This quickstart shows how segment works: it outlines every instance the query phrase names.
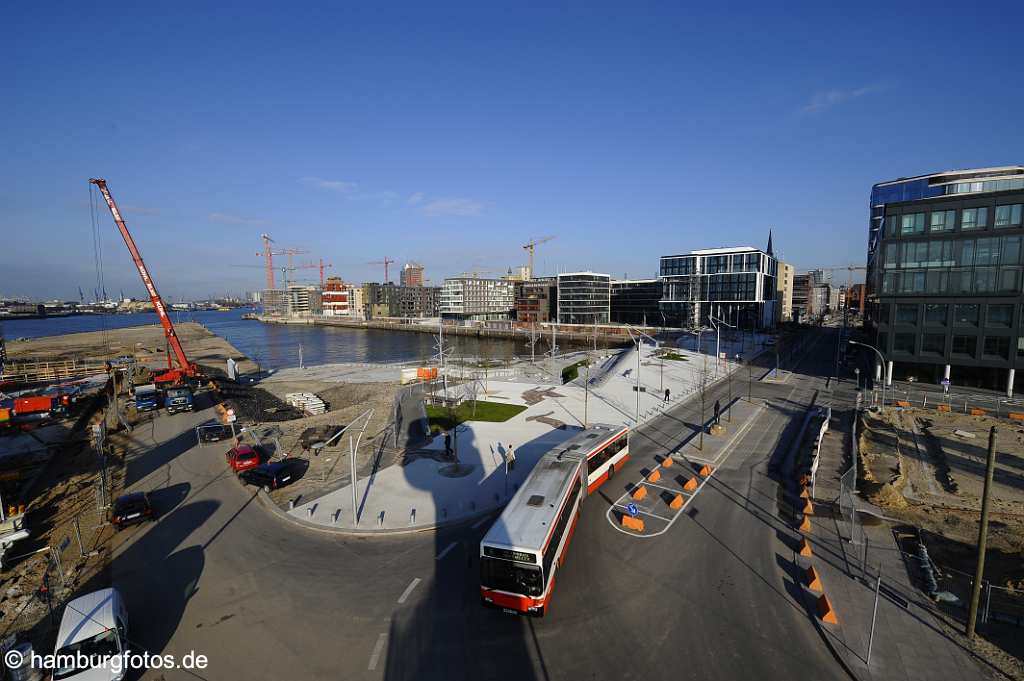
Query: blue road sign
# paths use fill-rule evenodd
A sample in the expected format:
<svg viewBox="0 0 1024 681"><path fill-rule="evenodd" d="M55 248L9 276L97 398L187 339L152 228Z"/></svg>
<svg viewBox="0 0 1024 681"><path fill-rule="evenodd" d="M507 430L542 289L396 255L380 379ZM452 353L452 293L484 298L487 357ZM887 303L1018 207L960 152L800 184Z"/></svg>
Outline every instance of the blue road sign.
<svg viewBox="0 0 1024 681"><path fill-rule="evenodd" d="M629 503L627 506L627 510L631 517L636 517L638 514L638 509L634 503Z"/></svg>

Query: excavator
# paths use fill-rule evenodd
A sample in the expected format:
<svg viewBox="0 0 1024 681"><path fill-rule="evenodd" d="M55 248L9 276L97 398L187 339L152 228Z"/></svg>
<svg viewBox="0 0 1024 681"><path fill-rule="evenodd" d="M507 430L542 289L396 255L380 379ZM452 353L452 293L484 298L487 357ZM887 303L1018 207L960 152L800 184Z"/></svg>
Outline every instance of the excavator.
<svg viewBox="0 0 1024 681"><path fill-rule="evenodd" d="M105 179L93 178L88 181L97 186L105 201L132 257L141 278L146 288L164 331L168 347L168 369L153 376L153 382L159 387L163 389L188 385L202 380L202 375L197 365L189 361L177 336L175 328L152 278L111 194ZM172 352L176 365L171 359Z"/></svg>

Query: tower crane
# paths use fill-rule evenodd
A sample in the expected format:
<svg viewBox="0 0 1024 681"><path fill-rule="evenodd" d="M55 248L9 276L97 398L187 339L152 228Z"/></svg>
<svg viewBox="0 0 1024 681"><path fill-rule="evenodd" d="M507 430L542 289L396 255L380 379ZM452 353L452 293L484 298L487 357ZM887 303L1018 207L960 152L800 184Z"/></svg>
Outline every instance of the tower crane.
<svg viewBox="0 0 1024 681"><path fill-rule="evenodd" d="M183 384L186 378L197 378L201 377L198 367L189 361L177 336L175 328L167 312L163 301L135 243L107 186L106 179L94 178L88 181L97 186L102 195L123 238L149 295L164 331L169 346L168 359L168 370L154 377L154 384ZM171 359L172 351L178 367L173 366Z"/></svg>
<svg viewBox="0 0 1024 681"><path fill-rule="evenodd" d="M305 254L309 251L293 248L286 248L276 251L272 249L271 244L276 242L267 234L260 234L264 244L264 250L256 255L264 258L264 264L267 289L275 289L275 281L273 261L273 256L278 255L284 255L288 256L288 263L289 269L293 269L292 264L292 257L295 255Z"/></svg>
<svg viewBox="0 0 1024 681"><path fill-rule="evenodd" d="M536 246L553 240L556 236L548 236L538 239L533 239L521 247L529 253L527 280L528 279L533 279L534 273L534 258Z"/></svg>
<svg viewBox="0 0 1024 681"><path fill-rule="evenodd" d="M384 265L384 283L389 283L389 265L395 263L396 261L385 256L382 261L375 261L366 263L372 265Z"/></svg>

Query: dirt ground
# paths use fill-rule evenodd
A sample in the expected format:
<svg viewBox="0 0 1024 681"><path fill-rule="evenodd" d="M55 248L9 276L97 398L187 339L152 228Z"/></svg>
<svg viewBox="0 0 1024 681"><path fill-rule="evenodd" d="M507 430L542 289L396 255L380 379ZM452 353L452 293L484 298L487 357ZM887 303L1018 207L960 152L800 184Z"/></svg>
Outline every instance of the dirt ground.
<svg viewBox="0 0 1024 681"><path fill-rule="evenodd" d="M997 426L996 462L991 493L985 576L995 587L998 609L1011 615L1024 613L1024 425L1010 421L927 410L889 410L886 414L864 413L860 430L860 454L858 488L864 498L882 508L887 514L917 528L933 562L939 567L940 590L952 591L966 603L976 563L981 504L990 427ZM974 643L976 651L1015 679L1024 679L1024 635L1019 627L998 623L978 628L982 636Z"/></svg>
<svg viewBox="0 0 1024 681"><path fill-rule="evenodd" d="M295 392L312 392L325 401L330 409L327 413L273 424L277 441L287 455L304 458L309 461L309 467L301 480L272 494L276 502L283 503L301 497L308 499L336 487L342 478L347 480L351 466L348 460L349 446L347 437L343 436L330 447L323 449L318 455L302 449L299 438L307 428L318 426L346 426L370 408L374 411L365 429L360 445L356 463L360 475L372 468L375 462L380 466L389 465L397 460L398 453L391 450L388 440L393 413L393 402L398 389L397 384L377 383L356 383L350 384L309 380L276 380L272 377L261 382L259 386L283 400L286 393Z"/></svg>
<svg viewBox="0 0 1024 681"><path fill-rule="evenodd" d="M10 361L75 359L101 361L125 355L135 355L140 363L153 367L166 366L166 342L162 326L155 324L146 326L71 334L6 342ZM223 369L228 358L234 358L239 364L239 370L243 372L255 371L257 367L226 340L213 334L200 324L192 321L175 325L178 337L190 361Z"/></svg>

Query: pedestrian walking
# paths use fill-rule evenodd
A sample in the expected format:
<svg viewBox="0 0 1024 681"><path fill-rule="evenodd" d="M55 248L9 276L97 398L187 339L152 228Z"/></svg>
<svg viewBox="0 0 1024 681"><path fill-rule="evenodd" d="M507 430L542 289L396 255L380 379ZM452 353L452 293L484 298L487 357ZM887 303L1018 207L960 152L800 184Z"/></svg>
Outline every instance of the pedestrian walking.
<svg viewBox="0 0 1024 681"><path fill-rule="evenodd" d="M513 448L510 443L507 447L507 454L509 466L509 471L512 471L514 469L515 461L515 454Z"/></svg>
<svg viewBox="0 0 1024 681"><path fill-rule="evenodd" d="M670 400L670 390L669 388L665 388L664 393L664 402L669 402Z"/></svg>
<svg viewBox="0 0 1024 681"><path fill-rule="evenodd" d="M716 400L714 407L714 417L715 423L717 426L720 422L720 413L721 409L720 400Z"/></svg>
<svg viewBox="0 0 1024 681"><path fill-rule="evenodd" d="M446 456L450 457L452 453L451 444L451 437L450 432L446 432L444 437L445 449Z"/></svg>

